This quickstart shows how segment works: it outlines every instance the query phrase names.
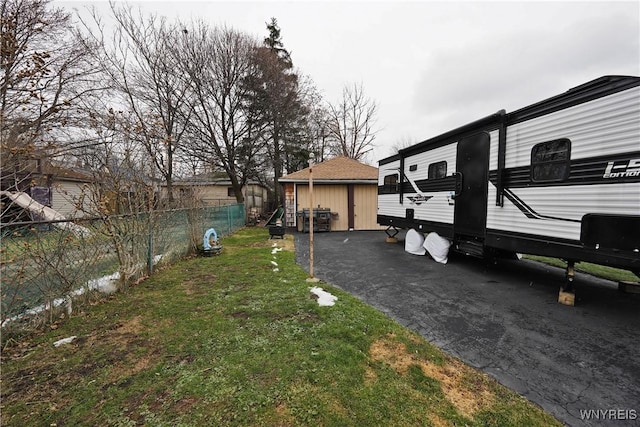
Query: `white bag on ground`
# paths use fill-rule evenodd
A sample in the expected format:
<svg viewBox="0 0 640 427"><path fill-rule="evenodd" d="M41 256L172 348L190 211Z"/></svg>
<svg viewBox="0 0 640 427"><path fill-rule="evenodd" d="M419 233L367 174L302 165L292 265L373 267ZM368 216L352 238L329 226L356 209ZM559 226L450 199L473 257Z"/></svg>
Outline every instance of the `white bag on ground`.
<svg viewBox="0 0 640 427"><path fill-rule="evenodd" d="M425 239L423 235L414 229L410 229L407 233L405 239L405 251L415 255L425 255L426 251L423 245Z"/></svg>
<svg viewBox="0 0 640 427"><path fill-rule="evenodd" d="M441 263L446 264L448 260L448 255L450 244L449 240L440 236L434 232L430 232L424 240L423 246L429 253L432 258L436 261Z"/></svg>

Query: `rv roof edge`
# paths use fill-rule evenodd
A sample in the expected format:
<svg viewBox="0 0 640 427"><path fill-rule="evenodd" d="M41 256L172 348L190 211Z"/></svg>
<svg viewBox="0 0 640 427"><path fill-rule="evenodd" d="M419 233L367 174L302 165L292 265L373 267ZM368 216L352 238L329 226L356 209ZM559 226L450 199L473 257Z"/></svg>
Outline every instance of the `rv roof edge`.
<svg viewBox="0 0 640 427"><path fill-rule="evenodd" d="M490 123L496 121L506 120L511 123L527 120L532 116L541 114L541 110L554 111L583 102L588 99L600 97L605 93L611 93L628 89L635 86L640 86L640 77L623 75L604 75L569 89L564 92L518 109L508 113L503 108L495 113L464 125L400 150L395 155L379 160L380 165L396 160L400 157L404 157L422 149L428 145L454 135L459 134Z"/></svg>
<svg viewBox="0 0 640 427"><path fill-rule="evenodd" d="M482 127L494 122L499 123L505 118L507 114L505 109L501 109L495 113L469 123L452 130L416 144L412 146L399 150L399 155L403 157L428 145L440 140L447 139L449 136L464 133L479 127Z"/></svg>

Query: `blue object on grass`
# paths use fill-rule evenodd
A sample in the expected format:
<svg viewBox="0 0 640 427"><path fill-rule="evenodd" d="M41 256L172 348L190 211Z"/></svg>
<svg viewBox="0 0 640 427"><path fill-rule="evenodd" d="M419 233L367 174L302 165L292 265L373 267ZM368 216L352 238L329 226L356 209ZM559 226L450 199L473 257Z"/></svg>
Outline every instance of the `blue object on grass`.
<svg viewBox="0 0 640 427"><path fill-rule="evenodd" d="M206 251L210 251L212 248L211 243L210 241L212 235L216 246L218 246L218 239L217 234L214 228L210 228L205 232L203 240L203 249Z"/></svg>

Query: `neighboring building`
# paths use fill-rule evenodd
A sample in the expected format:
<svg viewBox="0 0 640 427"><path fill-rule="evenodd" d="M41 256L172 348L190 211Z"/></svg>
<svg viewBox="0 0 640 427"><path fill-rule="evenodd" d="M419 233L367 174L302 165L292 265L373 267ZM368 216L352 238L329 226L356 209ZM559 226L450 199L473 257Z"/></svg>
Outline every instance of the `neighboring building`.
<svg viewBox="0 0 640 427"><path fill-rule="evenodd" d="M332 212L331 231L382 229L377 223L378 169L346 157L337 157L312 166L314 208L328 209ZM298 217L297 213L309 208L309 168L304 169L284 176L278 180L284 186L285 200L285 226L298 228Z"/></svg>
<svg viewBox="0 0 640 427"><path fill-rule="evenodd" d="M52 165L50 161L37 159L31 161L18 173L8 170L2 170L2 190L12 192L24 192L37 202L51 208L67 218L73 218L85 216L85 207L78 204L83 202L82 194L87 192L86 187L94 182L90 173L79 169ZM3 208L3 221L26 220L21 208L13 207L8 199L3 198L2 202ZM11 208L5 211L6 206Z"/></svg>
<svg viewBox="0 0 640 427"><path fill-rule="evenodd" d="M93 177L87 172L74 169L56 167L52 167L51 172L51 181L50 192L51 196L50 203L50 207L67 218L76 218L91 214L88 210L87 203L84 198L90 194L89 186L95 186Z"/></svg>
<svg viewBox="0 0 640 427"><path fill-rule="evenodd" d="M198 202L205 206L217 206L228 205L237 203L230 180L222 178L213 178L208 175L199 175L172 182L174 198L178 200L189 198ZM268 188L256 181L249 181L243 188L242 192L244 196L246 212L250 212L252 208L260 214L264 214L268 206ZM166 187L162 187L165 194L166 194Z"/></svg>

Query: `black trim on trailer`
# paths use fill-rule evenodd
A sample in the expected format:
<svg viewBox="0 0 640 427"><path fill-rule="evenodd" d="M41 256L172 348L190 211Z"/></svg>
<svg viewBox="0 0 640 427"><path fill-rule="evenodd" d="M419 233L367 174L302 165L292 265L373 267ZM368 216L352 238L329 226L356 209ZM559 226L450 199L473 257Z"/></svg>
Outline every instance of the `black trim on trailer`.
<svg viewBox="0 0 640 427"><path fill-rule="evenodd" d="M435 179L430 179L418 180L414 181L419 190L423 192L430 192L451 191L455 191L455 186L456 178L453 174L445 178Z"/></svg>
<svg viewBox="0 0 640 427"><path fill-rule="evenodd" d="M568 260L584 261L607 266L635 271L640 270L640 258L637 253L630 251L623 251L608 249L595 250L572 240L552 238L541 236L529 235L501 230L487 229L487 234L485 238L485 246L512 252L552 257Z"/></svg>
<svg viewBox="0 0 640 427"><path fill-rule="evenodd" d="M399 190L399 201L401 205L403 204L404 188L405 179L404 166L404 158L401 154L400 157L400 166L399 173L400 177Z"/></svg>
<svg viewBox="0 0 640 427"><path fill-rule="evenodd" d="M640 174L635 164L640 161L640 151L572 160L570 164L569 174L566 180L555 182L532 182L530 165L504 169L503 174L503 183L505 188L545 187L602 184L640 183ZM493 169L490 173L490 182L497 187L498 171Z"/></svg>
<svg viewBox="0 0 640 427"><path fill-rule="evenodd" d="M601 249L605 248L626 251L640 251L640 215L631 215L599 214L591 213L583 216L581 223L581 232L580 241L586 246L596 249Z"/></svg>
<svg viewBox="0 0 640 427"><path fill-rule="evenodd" d="M424 141L412 146L399 150L399 155L401 158L401 163L403 158L423 152L449 144L479 131L486 131L493 130L495 126L503 121L507 112L503 109L495 113L447 132L435 137ZM378 163L383 164L389 159L383 159Z"/></svg>
<svg viewBox="0 0 640 427"><path fill-rule="evenodd" d="M430 221L410 219L392 216L381 215L377 215L377 223L384 226L393 226L402 229L409 229L413 228L422 232L437 232L440 236L451 239L453 238L453 226L452 224Z"/></svg>
<svg viewBox="0 0 640 427"><path fill-rule="evenodd" d="M496 186L497 190L496 195L496 206L504 207L504 175L506 151L506 135L507 131L506 118L506 114L503 114L499 129L498 148L497 168L496 175Z"/></svg>
<svg viewBox="0 0 640 427"><path fill-rule="evenodd" d="M508 114L508 123L510 125L522 122L581 104L609 95L635 87L640 85L640 77L611 75L613 76L604 76L591 81L568 90L562 94L554 96L512 112Z"/></svg>
<svg viewBox="0 0 640 427"><path fill-rule="evenodd" d="M400 181L399 202L403 205L405 191L415 192L408 180L405 180L405 159L410 156L433 149L438 147L447 145L456 142L450 138L462 139L465 136L469 136L480 131L485 131L492 130L498 125L503 122L506 114L505 110L499 110L498 112L462 126L439 136L400 150L398 154L379 161L379 165L384 165L396 160L400 160ZM409 188L404 184L409 184Z"/></svg>
<svg viewBox="0 0 640 427"><path fill-rule="evenodd" d="M513 203L527 218L544 220L547 219L552 220L556 220L580 223L580 220L576 220L564 218L550 216L544 215L539 214L529 206L509 189L505 189L504 192L507 199Z"/></svg>
<svg viewBox="0 0 640 427"><path fill-rule="evenodd" d="M380 166L391 163L395 161L400 160L400 155L398 154L391 156L381 160L378 162Z"/></svg>

